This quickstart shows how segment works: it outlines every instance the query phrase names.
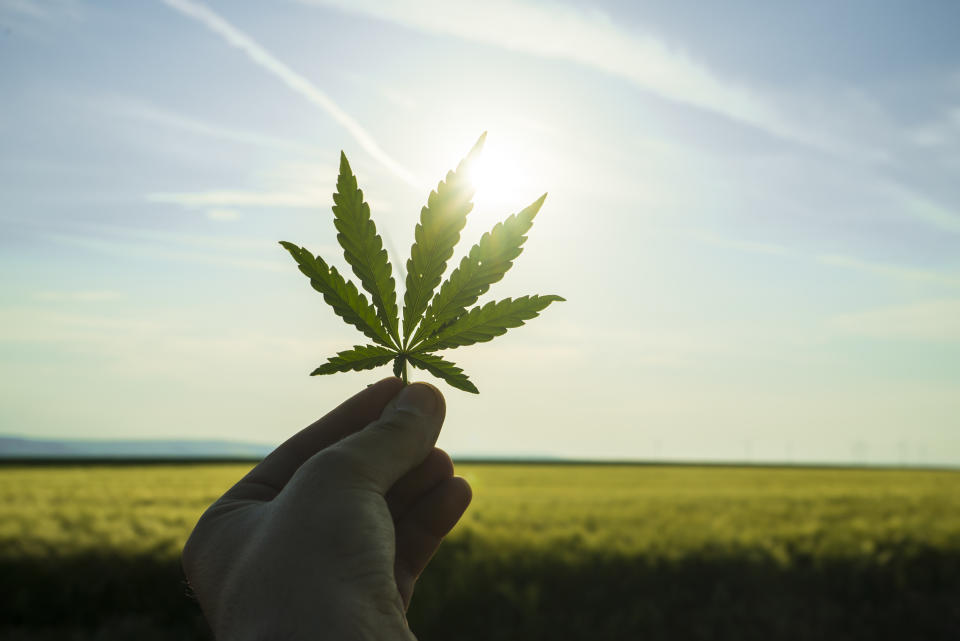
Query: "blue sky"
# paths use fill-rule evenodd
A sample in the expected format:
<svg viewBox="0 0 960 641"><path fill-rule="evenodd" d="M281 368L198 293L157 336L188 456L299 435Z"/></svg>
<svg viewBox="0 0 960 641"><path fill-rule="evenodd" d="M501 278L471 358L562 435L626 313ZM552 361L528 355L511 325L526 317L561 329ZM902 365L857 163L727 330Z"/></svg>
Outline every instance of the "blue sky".
<svg viewBox="0 0 960 641"><path fill-rule="evenodd" d="M105 2L0 0L0 269L0 432L46 437L203 437L278 442L387 370L311 379L309 370L361 338L328 310L275 241L295 240L340 265L329 207L341 148L351 160L396 265L406 260L417 215L429 190L487 130L484 173L460 252L500 219L550 192L519 261L490 294L558 293L568 299L528 325L490 343L448 353L482 389L479 398L447 388L448 420L441 444L457 455L552 455L576 457L960 464L960 102L960 7L955 3L846 2L774 3L587 3L325 0L294 2Z"/></svg>

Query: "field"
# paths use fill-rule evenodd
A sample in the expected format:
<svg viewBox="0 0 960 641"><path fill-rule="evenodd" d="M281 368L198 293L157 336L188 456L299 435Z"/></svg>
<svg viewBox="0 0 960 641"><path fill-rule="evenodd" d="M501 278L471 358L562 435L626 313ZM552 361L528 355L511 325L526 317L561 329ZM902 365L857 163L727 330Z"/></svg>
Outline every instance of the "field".
<svg viewBox="0 0 960 641"><path fill-rule="evenodd" d="M419 583L410 614L411 627L423 639L960 639L960 472L936 471L586 465L521 465L477 464L457 466L475 488L474 504ZM236 464L0 466L0 639L204 639L207 633L195 605L186 596L178 561L179 549L202 510L250 467Z"/></svg>

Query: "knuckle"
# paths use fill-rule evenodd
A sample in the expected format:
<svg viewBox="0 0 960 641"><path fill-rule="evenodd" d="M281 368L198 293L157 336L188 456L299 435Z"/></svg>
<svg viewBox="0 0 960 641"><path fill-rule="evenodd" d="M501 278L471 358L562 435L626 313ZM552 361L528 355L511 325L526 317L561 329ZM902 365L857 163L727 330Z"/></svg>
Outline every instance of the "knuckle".
<svg viewBox="0 0 960 641"><path fill-rule="evenodd" d="M371 431L373 438L382 439L391 443L393 447L404 452L412 450L425 450L432 445L431 430L425 428L421 418L415 415L403 412L398 412L388 418L382 419L369 425L367 429Z"/></svg>
<svg viewBox="0 0 960 641"><path fill-rule="evenodd" d="M316 475L339 477L348 475L362 465L362 458L355 448L345 446L341 443L337 443L314 456L310 463Z"/></svg>
<svg viewBox="0 0 960 641"><path fill-rule="evenodd" d="M360 486L370 483L375 477L375 472L369 458L365 456L361 449L342 442L327 448L313 457L310 462L310 483L316 487L339 488L346 486Z"/></svg>

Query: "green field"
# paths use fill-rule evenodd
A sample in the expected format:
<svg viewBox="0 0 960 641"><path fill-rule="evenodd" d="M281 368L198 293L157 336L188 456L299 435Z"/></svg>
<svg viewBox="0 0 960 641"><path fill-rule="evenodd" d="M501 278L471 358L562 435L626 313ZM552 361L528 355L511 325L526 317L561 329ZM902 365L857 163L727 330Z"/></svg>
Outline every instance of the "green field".
<svg viewBox="0 0 960 641"><path fill-rule="evenodd" d="M412 627L422 639L617 639L621 638L790 639L960 638L960 473L947 471L863 470L592 465L520 465L480 464L457 466L475 488L474 504L422 579L410 613ZM0 639L204 638L205 632L195 607L185 596L176 556L200 512L248 469L249 465L2 466L0 477Z"/></svg>

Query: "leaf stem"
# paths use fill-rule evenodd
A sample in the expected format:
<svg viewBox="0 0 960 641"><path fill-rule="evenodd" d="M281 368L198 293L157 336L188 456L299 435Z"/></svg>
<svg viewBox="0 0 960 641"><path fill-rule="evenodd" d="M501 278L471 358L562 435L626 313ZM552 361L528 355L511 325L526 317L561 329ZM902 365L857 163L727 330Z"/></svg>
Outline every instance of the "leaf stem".
<svg viewBox="0 0 960 641"><path fill-rule="evenodd" d="M401 379L405 386L408 384L408 362L404 358L402 369Z"/></svg>

